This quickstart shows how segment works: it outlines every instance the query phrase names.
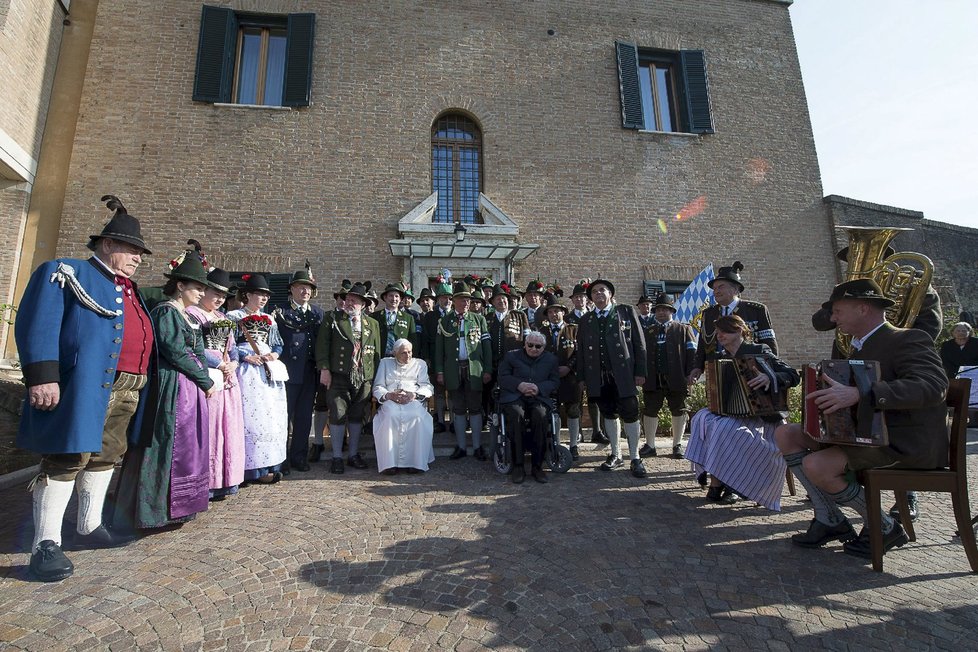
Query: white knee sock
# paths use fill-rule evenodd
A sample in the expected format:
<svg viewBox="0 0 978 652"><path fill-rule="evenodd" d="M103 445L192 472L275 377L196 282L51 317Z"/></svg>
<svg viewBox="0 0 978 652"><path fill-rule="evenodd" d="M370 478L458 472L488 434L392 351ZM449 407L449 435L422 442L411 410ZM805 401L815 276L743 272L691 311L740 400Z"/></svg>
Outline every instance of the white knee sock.
<svg viewBox="0 0 978 652"><path fill-rule="evenodd" d="M62 542L61 533L64 514L71 497L75 485L74 481L59 481L53 480L48 477L42 477L36 481L33 487L33 510L35 533L31 552L36 551L41 541L51 540L60 546Z"/></svg>
<svg viewBox="0 0 978 652"><path fill-rule="evenodd" d="M678 416L672 416L672 422L673 444L674 447L680 445L684 434L688 418L687 414L683 414Z"/></svg>
<svg viewBox="0 0 978 652"><path fill-rule="evenodd" d="M78 494L78 504L77 533L84 535L89 534L101 525L104 502L113 474L113 469L95 472L82 470L76 478L76 486Z"/></svg>
<svg viewBox="0 0 978 652"><path fill-rule="evenodd" d="M570 443L570 446L574 447L578 446L580 439L580 425L581 421L580 418L568 418L568 427Z"/></svg>
<svg viewBox="0 0 978 652"><path fill-rule="evenodd" d="M621 457L619 421L616 419L604 419L603 423L605 435L610 439L611 454L615 457L619 458Z"/></svg>
<svg viewBox="0 0 978 652"><path fill-rule="evenodd" d="M639 459L638 449L641 432L641 423L637 420L633 422L624 424L624 428L627 438L630 458L633 460Z"/></svg>
<svg viewBox="0 0 978 652"><path fill-rule="evenodd" d="M655 438L659 420L655 417L643 416L643 425L645 432L645 437L647 445L654 449L655 447Z"/></svg>

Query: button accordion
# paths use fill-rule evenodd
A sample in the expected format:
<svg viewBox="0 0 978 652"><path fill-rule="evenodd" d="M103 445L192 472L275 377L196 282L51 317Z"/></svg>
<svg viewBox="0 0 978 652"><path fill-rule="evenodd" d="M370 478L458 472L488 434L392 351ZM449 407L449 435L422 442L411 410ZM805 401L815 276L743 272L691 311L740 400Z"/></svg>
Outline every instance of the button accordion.
<svg viewBox="0 0 978 652"><path fill-rule="evenodd" d="M713 413L726 416L745 417L785 417L788 412L788 387L780 384L774 370L772 356L765 354L729 358L706 361L705 369L708 408ZM748 381L761 374L766 375L770 381L768 391L756 390L748 386Z"/></svg>
<svg viewBox="0 0 978 652"><path fill-rule="evenodd" d="M880 380L880 367L878 361L851 359L832 359L823 361L817 365L804 365L803 370L803 390L804 394L802 423L806 433L820 443L876 447L888 445L888 436L883 413L872 406L870 397L873 384ZM828 387L828 383L822 380L822 374L843 385L855 386L860 390L860 402L848 409L837 410L831 414L825 414L820 411L813 400L806 398L811 392Z"/></svg>

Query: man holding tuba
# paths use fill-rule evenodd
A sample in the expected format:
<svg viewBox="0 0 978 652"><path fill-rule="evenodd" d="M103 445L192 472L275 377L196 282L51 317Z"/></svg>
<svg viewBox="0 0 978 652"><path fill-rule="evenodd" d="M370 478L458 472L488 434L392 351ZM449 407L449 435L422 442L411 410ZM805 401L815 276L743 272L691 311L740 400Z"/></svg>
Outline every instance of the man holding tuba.
<svg viewBox="0 0 978 652"><path fill-rule="evenodd" d="M903 296L895 296L904 303L914 301L910 311L902 311L906 323L894 322L895 326L912 328L926 332L934 342L943 328L943 315L940 297L929 281L933 271L932 263L920 254L905 254L920 263L923 269L919 270L907 267L897 270L897 264L891 262L906 255L897 253L888 243L902 229L892 228L844 227L849 234L850 244L838 252L837 258L848 264L846 279L902 276L902 280L889 285L899 287ZM822 307L812 317L812 324L816 331L828 331L836 328L836 324L831 319L831 310ZM911 520L916 521L919 515L919 505L917 492L911 491L907 493ZM846 338L837 336L833 342L832 357L839 359L847 357L838 344ZM894 504L889 511L891 517L898 518L899 510ZM854 253L850 263L850 250ZM918 287L926 282L926 286Z"/></svg>
<svg viewBox="0 0 978 652"><path fill-rule="evenodd" d="M806 533L792 535L792 542L800 547L816 548L834 540L844 541L844 552L869 559L871 555L869 534L865 527L858 537L839 507L845 506L857 511L866 521L867 507L863 487L854 481L850 473L872 468L935 469L946 465L948 460L948 440L944 397L949 383L930 337L918 330L898 328L886 321L886 309L895 304L873 279L852 279L836 286L823 308L830 311L832 320L841 332L851 337L849 359L874 360L879 363L881 380L872 384L869 392L862 395L857 387L840 384L823 376L827 386L808 395L822 412L828 414L862 404L882 413L887 426L889 445L878 447L820 444L806 435L800 424L782 425L775 432L775 439L788 467L805 487L812 501L814 516ZM900 522L882 513L884 551L906 544L908 538Z"/></svg>

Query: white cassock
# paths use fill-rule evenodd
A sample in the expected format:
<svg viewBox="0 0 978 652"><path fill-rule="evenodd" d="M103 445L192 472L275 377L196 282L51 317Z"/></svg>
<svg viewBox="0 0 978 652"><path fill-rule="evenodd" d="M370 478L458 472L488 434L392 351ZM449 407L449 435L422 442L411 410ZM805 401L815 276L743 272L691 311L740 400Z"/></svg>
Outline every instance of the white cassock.
<svg viewBox="0 0 978 652"><path fill-rule="evenodd" d="M422 359L412 359L407 365L401 365L392 357L382 358L374 380L373 395L379 400L389 392L403 390L415 393L419 399L403 405L389 400L382 403L373 420L373 433L379 472L391 468L414 468L424 471L428 470L428 464L435 459L432 446L433 422L424 402L433 394L433 387L429 381L427 365Z"/></svg>

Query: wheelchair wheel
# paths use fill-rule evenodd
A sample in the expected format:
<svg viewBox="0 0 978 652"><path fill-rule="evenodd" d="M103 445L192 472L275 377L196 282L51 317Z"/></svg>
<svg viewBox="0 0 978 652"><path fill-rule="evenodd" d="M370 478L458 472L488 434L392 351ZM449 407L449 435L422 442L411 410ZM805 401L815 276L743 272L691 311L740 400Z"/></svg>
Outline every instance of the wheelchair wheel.
<svg viewBox="0 0 978 652"><path fill-rule="evenodd" d="M548 461L551 471L559 473L565 473L572 467L572 457L568 447L559 444L551 447Z"/></svg>
<svg viewBox="0 0 978 652"><path fill-rule="evenodd" d="M510 457L509 447L507 446L497 445L493 452L492 459L495 470L499 473L505 475L511 473L513 466Z"/></svg>

